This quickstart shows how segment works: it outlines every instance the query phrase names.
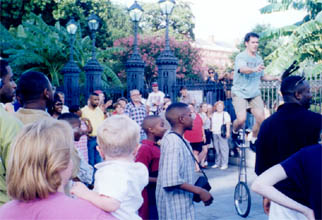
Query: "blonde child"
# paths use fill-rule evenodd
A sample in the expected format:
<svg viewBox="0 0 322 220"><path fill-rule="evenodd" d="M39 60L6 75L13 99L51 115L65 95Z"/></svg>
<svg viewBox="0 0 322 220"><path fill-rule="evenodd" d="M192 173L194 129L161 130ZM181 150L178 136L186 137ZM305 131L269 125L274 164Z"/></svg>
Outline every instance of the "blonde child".
<svg viewBox="0 0 322 220"><path fill-rule="evenodd" d="M143 189L148 183L148 169L141 163L135 163L134 160L137 149L139 145L140 132L140 128L137 123L126 116L120 115L115 115L106 119L98 129L97 137L98 139L98 150L104 161L96 165L97 171L95 175L94 189L91 192L83 183L76 183L72 188L71 193L92 203L105 211L110 212L119 219L142 219L138 216L137 212L143 202L141 193Z"/></svg>

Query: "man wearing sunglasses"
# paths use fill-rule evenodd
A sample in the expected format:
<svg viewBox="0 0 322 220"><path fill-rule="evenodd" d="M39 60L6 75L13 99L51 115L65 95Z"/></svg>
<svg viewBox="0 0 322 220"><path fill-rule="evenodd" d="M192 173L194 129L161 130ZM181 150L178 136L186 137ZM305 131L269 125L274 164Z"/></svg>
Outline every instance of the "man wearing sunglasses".
<svg viewBox="0 0 322 220"><path fill-rule="evenodd" d="M268 169L273 166L280 163L301 149L307 146L317 144L319 140L322 124L322 118L321 114L315 113L309 110L312 97L309 84L303 76L286 76L281 83L281 92L283 96L284 104L279 107L277 111L263 122L259 131L258 138L256 144L256 160L255 171L258 176ZM287 179L278 183L274 187L289 197L298 202L309 207L307 194L303 193L310 185L301 185L301 180L293 181ZM299 213L293 210L286 208L275 203L270 203L268 199L264 198L263 205L265 213L269 215L269 219L301 219ZM317 171L312 170L313 173Z"/></svg>

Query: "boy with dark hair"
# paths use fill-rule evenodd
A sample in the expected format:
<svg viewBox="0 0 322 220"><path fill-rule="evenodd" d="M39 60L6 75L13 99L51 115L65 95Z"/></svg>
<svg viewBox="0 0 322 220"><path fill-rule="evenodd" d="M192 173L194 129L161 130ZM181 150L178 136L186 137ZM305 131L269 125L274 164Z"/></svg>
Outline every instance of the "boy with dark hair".
<svg viewBox="0 0 322 220"><path fill-rule="evenodd" d="M195 219L195 216L193 202L193 193L198 194L205 205L210 205L212 201L212 197L209 192L199 187L193 185L194 163L194 159L190 153L192 150L190 144L186 141L182 139L183 133L187 130L192 130L193 120L191 116L191 112L187 104L181 103L174 103L170 105L166 111L166 118L171 125L172 131L168 133L162 138L161 145L161 154L159 166L159 172L157 180L156 196L159 219Z"/></svg>
<svg viewBox="0 0 322 220"><path fill-rule="evenodd" d="M144 201L140 209L139 210L139 214L142 219L158 219L156 204L155 192L156 188L156 183L158 174L160 155L160 149L156 142L161 139L166 131L166 129L164 126L164 121L161 117L157 116L147 116L142 123L142 127L145 132L147 136L147 139L143 140L141 145L136 156L136 162L140 162L144 164L148 168L149 172L149 183L143 190L142 194Z"/></svg>
<svg viewBox="0 0 322 220"><path fill-rule="evenodd" d="M93 179L93 167L90 166L84 159L81 152L79 151L77 147L77 143L80 139L83 133L81 130L81 122L79 118L76 114L70 113L62 113L58 118L58 120L64 120L68 122L71 126L73 128L74 136L74 142L75 150L72 155L73 155L72 159L74 164L73 177L87 184L91 184Z"/></svg>

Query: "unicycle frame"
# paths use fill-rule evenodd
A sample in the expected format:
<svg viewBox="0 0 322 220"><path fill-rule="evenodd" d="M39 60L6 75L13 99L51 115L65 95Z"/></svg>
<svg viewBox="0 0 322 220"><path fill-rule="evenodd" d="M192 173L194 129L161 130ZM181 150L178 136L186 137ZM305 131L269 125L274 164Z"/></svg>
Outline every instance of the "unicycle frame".
<svg viewBox="0 0 322 220"><path fill-rule="evenodd" d="M242 217L247 217L250 211L251 203L251 197L249 189L247 183L247 176L246 157L246 148L248 147L248 143L246 143L246 139L245 126L243 128L242 141L241 145L239 147L241 152L240 154L238 172L238 182L235 188L234 197L234 204L237 214ZM239 205L240 198L236 198L236 194L241 192L236 191L240 191L240 187L244 187L245 188L245 192L247 195L247 203L246 210L245 212L241 212Z"/></svg>

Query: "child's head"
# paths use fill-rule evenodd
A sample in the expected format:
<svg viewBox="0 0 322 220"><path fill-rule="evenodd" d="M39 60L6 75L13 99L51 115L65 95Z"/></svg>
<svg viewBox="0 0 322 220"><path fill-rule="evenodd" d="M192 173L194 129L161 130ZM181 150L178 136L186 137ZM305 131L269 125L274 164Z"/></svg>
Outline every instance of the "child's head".
<svg viewBox="0 0 322 220"><path fill-rule="evenodd" d="M158 116L150 115L152 116L147 116L143 121L142 126L143 130L144 130L148 137L150 136L154 137L155 140L158 140L162 138L166 130L166 129L164 126L164 122L162 118Z"/></svg>
<svg viewBox="0 0 322 220"><path fill-rule="evenodd" d="M78 106L80 105L73 105L69 107L69 112L72 113L73 113L79 116L80 118L82 114L80 107Z"/></svg>
<svg viewBox="0 0 322 220"><path fill-rule="evenodd" d="M72 126L74 134L74 139L75 141L79 141L80 138L83 134L80 127L81 125L79 118L79 116L75 114L71 113L64 113L58 117L58 120L64 120L66 121Z"/></svg>
<svg viewBox="0 0 322 220"><path fill-rule="evenodd" d="M114 106L116 114L120 115L124 113L124 108L123 108L121 103L116 103L112 106Z"/></svg>
<svg viewBox="0 0 322 220"><path fill-rule="evenodd" d="M100 153L110 158L127 157L132 155L138 147L140 138L140 129L139 125L128 117L124 115L114 115L102 121L104 122L99 126L97 133L97 137L99 148Z"/></svg>
<svg viewBox="0 0 322 220"><path fill-rule="evenodd" d="M176 127L180 126L185 130L192 130L193 120L191 116L191 112L187 104L178 102L180 103L174 103L169 106L166 111L166 118L169 122L172 127Z"/></svg>

